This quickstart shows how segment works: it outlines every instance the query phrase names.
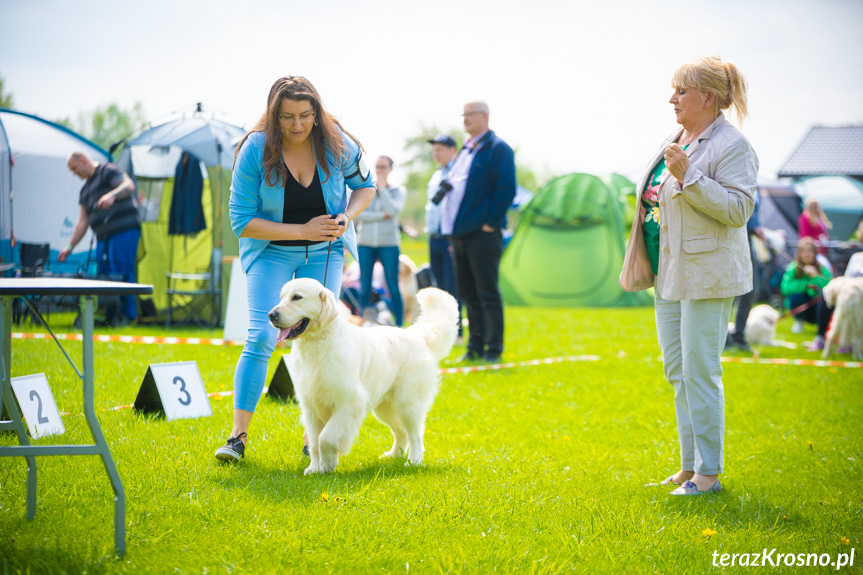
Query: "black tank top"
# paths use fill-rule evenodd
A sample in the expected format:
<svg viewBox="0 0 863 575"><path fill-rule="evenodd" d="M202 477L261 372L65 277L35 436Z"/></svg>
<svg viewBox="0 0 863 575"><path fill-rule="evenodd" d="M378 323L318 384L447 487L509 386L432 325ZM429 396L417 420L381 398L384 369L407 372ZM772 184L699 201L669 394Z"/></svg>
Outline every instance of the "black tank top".
<svg viewBox="0 0 863 575"><path fill-rule="evenodd" d="M303 187L294 177L288 169L285 183L284 192L285 196L282 222L289 224L305 224L314 217L327 214L321 183L316 169L311 184L307 187ZM322 243L306 240L278 240L270 243L281 246L308 246Z"/></svg>

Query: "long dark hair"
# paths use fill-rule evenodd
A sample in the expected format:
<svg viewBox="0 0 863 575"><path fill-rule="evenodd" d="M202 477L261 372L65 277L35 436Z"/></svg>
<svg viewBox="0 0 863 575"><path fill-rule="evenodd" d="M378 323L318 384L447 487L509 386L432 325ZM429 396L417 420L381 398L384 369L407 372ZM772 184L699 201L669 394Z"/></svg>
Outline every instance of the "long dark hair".
<svg viewBox="0 0 863 575"><path fill-rule="evenodd" d="M804 275L803 268L806 264L802 261L802 251L804 248L813 250L816 255L815 265L819 270L819 274L821 269L821 265L817 260L818 249L814 241L811 237L803 237L805 238L800 238L795 255L796 268L795 273L796 278L802 278Z"/></svg>
<svg viewBox="0 0 863 575"><path fill-rule="evenodd" d="M268 95L266 111L258 122L242 139L237 146L234 155L234 164L241 147L250 134L256 132L263 132L265 136L263 163L267 185L273 186L287 178L287 168L282 160L282 135L279 123L280 104L283 99L306 101L312 104L315 117L315 124L311 132L315 148L317 165L322 167L326 176L325 181L329 179L330 167L326 159L326 147L329 147L337 161L346 153L347 148L342 138L341 131L362 147L353 135L346 131L337 120L326 111L315 88L306 78L298 76L288 76L279 79L273 84Z"/></svg>

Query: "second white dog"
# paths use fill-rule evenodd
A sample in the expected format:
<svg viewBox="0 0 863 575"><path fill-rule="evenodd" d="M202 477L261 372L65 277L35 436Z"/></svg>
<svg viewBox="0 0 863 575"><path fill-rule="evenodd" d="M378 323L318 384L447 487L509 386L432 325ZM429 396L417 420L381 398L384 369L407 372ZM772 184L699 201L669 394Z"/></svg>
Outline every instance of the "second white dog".
<svg viewBox="0 0 863 575"><path fill-rule="evenodd" d="M853 357L858 360L863 359L863 278L839 276L830 281L823 289L823 296L826 303L834 309L831 324L828 331L822 357L826 359L837 346L847 346L851 347Z"/></svg>
<svg viewBox="0 0 863 575"><path fill-rule="evenodd" d="M309 437L311 462L304 474L331 472L337 465L339 456L348 453L363 421L371 409L379 420L389 426L394 437L393 446L383 456L394 457L407 453L410 464L421 464L424 451L423 438L426 418L439 387L438 362L449 354L457 335L458 310L455 298L436 288L425 289L416 294L422 311L416 322L407 329L388 327L359 328L338 314L334 295L317 281L303 278L290 281L281 289L281 302L268 313L272 325L280 330L278 340L295 339L290 356L291 373L305 428Z"/></svg>
<svg viewBox="0 0 863 575"><path fill-rule="evenodd" d="M745 341L751 345L766 346L774 345L777 324L780 318L779 312L767 304L761 304L752 308L747 319L744 331L744 335Z"/></svg>

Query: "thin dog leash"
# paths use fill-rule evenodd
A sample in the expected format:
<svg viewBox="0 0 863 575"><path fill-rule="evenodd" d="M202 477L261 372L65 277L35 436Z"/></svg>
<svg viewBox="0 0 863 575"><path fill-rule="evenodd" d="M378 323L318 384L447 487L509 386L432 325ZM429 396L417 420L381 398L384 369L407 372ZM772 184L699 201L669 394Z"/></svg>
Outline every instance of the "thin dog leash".
<svg viewBox="0 0 863 575"><path fill-rule="evenodd" d="M331 250L332 240L328 241L327 254L326 262L325 266L324 285L326 285L327 278L328 274L328 268ZM333 219L337 218L334 213L331 217ZM339 225L344 225L340 223Z"/></svg>
<svg viewBox="0 0 863 575"><path fill-rule="evenodd" d="M785 311L780 317L780 320L786 317L791 316L795 316L810 308L815 305L821 301L822 297L820 294L811 299L807 302L790 310Z"/></svg>

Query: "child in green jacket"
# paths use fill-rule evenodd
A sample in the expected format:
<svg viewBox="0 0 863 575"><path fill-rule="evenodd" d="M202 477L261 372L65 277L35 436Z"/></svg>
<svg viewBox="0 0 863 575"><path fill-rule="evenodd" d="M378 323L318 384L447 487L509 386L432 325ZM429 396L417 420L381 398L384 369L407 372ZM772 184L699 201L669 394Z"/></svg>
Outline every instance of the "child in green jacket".
<svg viewBox="0 0 863 575"><path fill-rule="evenodd" d="M807 237L800 240L794 261L789 264L782 278L781 287L782 294L786 297L785 304L787 308L791 310L797 320L816 324L818 329L816 338L809 347L810 352L823 350L824 338L833 311L826 304L821 296L821 291L831 279L831 273L827 268L819 264L817 260L818 251L813 240Z"/></svg>

